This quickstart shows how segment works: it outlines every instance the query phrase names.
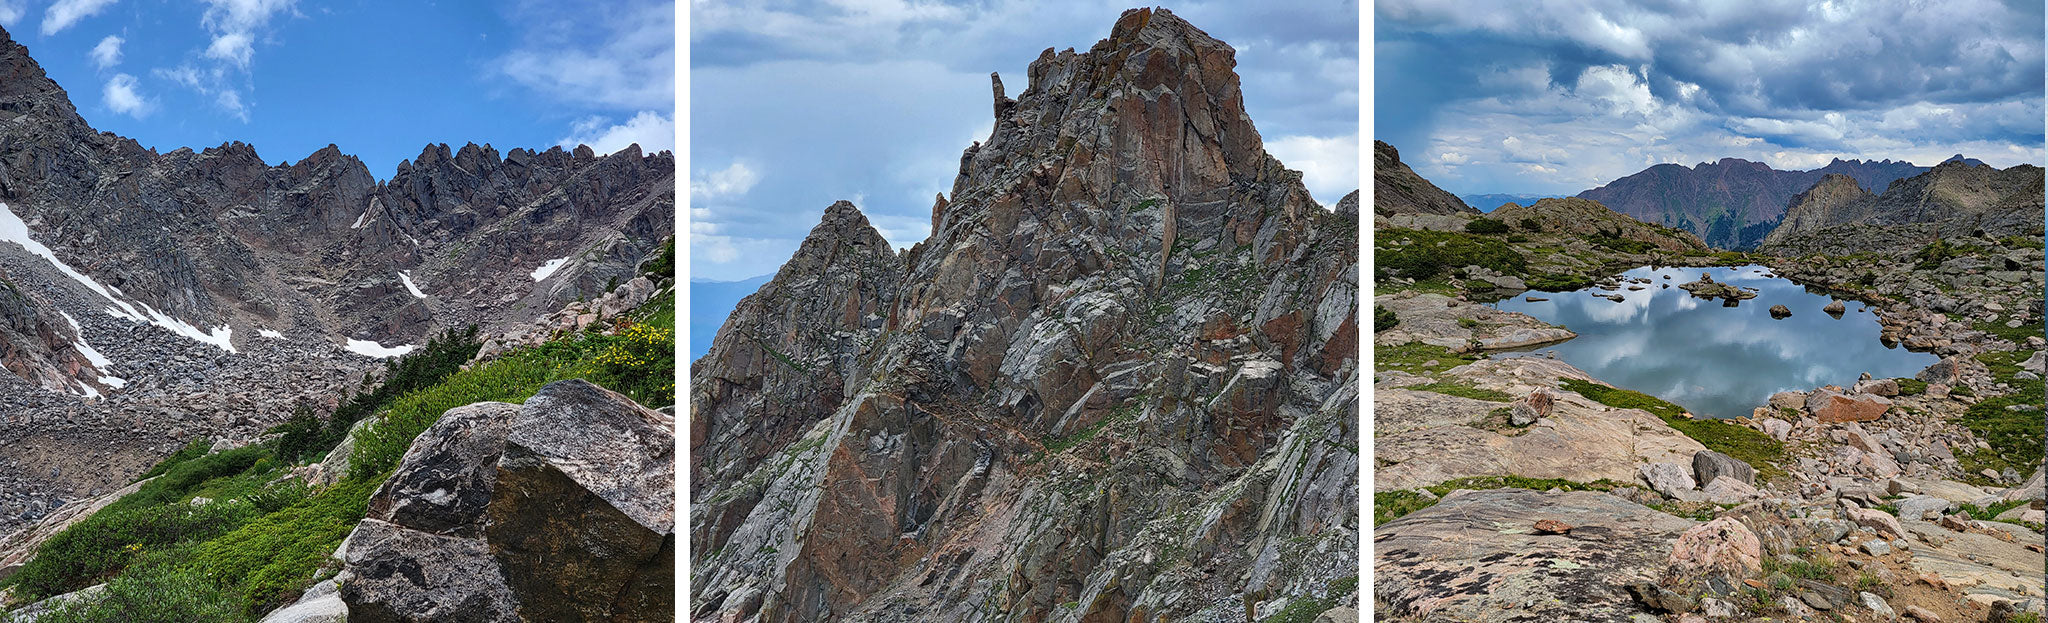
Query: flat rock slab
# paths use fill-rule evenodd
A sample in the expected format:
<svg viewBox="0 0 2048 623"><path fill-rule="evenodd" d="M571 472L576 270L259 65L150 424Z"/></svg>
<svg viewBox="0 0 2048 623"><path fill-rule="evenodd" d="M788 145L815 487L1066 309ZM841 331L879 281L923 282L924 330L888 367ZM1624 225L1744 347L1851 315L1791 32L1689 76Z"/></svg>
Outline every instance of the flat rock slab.
<svg viewBox="0 0 2048 623"><path fill-rule="evenodd" d="M1375 304L1394 312L1399 321L1395 327L1375 335L1375 344L1394 345L1418 342L1444 347L1459 352L1474 350L1470 344L1477 341L1479 350L1495 350L1525 347L1562 341L1577 337L1575 333L1518 312L1503 311L1486 305L1462 302L1439 294L1419 294L1410 296L1388 295L1375 297ZM1460 324L1460 319L1473 321L1474 327Z"/></svg>
<svg viewBox="0 0 2048 623"><path fill-rule="evenodd" d="M1599 492L1541 492L1518 489L1482 491L1454 491L1433 506L1376 527L1375 594L1382 615L1400 620L1481 622L1485 623L1582 621L1590 623L1625 622L1644 612L1623 588L1630 582L1654 578L1664 567L1678 536L1698 523ZM1552 519L1574 526L1567 535L1537 535L1532 527L1535 519Z"/></svg>
<svg viewBox="0 0 2048 623"><path fill-rule="evenodd" d="M1674 463L1686 465L1705 447L1644 410L1610 408L1572 392L1554 391L1551 414L1528 427L1505 432L1475 427L1492 409L1507 407L1509 403L1482 401L1417 390L1381 388L1374 392L1375 434L1375 491L1410 489L1466 477L1512 475L1534 478L1558 478L1584 482L1606 479L1624 483L1634 482L1641 463ZM1554 387L1560 378L1585 378L1584 373L1561 362L1533 357L1478 361L1452 371L1447 378L1512 395L1523 395L1540 387Z"/></svg>
<svg viewBox="0 0 2048 623"><path fill-rule="evenodd" d="M1917 573L1934 573L1966 594L1982 594L2004 599L2043 598L2042 578L2044 571L2044 558L2040 551L2028 549L2027 545L2043 546L2043 536L2020 527L1996 522L1981 522L1992 529L2003 530L2016 537L2012 542L1988 534L1955 532L1931 522L1907 520L1902 522L1909 532L1924 535L1934 535L1944 542L1937 546L1922 540L1916 543L1910 565Z"/></svg>

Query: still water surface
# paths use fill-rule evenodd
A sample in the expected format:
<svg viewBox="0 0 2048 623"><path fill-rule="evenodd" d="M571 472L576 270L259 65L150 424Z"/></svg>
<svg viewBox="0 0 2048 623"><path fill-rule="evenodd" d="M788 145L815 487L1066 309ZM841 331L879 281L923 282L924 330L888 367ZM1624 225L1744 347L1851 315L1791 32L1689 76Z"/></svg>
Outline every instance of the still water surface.
<svg viewBox="0 0 2048 623"><path fill-rule="evenodd" d="M1562 324L1580 337L1512 356L1549 353L1607 383L1657 396L1682 406L1703 417L1727 418L1748 415L1778 390L1805 390L1824 385L1851 386L1865 371L1876 378L1909 377L1937 361L1935 355L1882 345L1877 318L1858 301L1844 301L1848 311L1838 320L1822 311L1833 300L1780 277L1767 277L1768 267L1752 266L1706 268L1637 268L1626 272L1621 290L1591 289L1558 293L1530 292L1494 304L1500 309L1525 313L1552 324ZM1701 272L1710 272L1715 281L1756 289L1759 295L1734 307L1694 297L1677 286L1700 278ZM1772 319L1767 309L1781 303L1793 312L1787 319ZM1625 301L1615 302L1595 295L1622 294ZM1649 278L1649 284L1628 283L1634 278ZM1551 300L1530 303L1529 296Z"/></svg>

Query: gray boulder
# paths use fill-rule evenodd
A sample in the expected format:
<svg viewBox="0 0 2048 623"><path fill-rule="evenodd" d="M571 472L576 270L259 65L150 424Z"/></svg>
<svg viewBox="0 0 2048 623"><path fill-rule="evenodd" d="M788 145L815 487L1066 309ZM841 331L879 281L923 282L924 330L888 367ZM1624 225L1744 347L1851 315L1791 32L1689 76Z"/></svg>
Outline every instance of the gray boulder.
<svg viewBox="0 0 2048 623"><path fill-rule="evenodd" d="M1694 455L1692 465L1696 481L1711 483L1718 477L1729 476L1749 485L1755 485L1755 471L1752 466L1728 455L1709 450L1702 450Z"/></svg>

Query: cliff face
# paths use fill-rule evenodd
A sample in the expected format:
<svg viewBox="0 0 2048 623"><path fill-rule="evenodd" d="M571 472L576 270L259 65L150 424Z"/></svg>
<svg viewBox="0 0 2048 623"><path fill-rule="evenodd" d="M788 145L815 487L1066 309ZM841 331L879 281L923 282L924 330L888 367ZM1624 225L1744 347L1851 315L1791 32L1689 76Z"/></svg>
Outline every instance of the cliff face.
<svg viewBox="0 0 2048 623"><path fill-rule="evenodd" d="M1779 226L1763 239L1761 246L1768 247L1782 242L1794 233L1819 229L1827 226L1851 221L1863 215L1850 213L1865 205L1874 195L1866 191L1853 179L1843 175L1829 175L1792 199Z"/></svg>
<svg viewBox="0 0 2048 623"><path fill-rule="evenodd" d="M850 204L835 204L789 265L737 310L693 372L692 590L697 617L745 620L1125 620L1268 612L1289 602L1356 603L1356 560L1357 199L1335 214L1313 203L1295 173L1268 155L1244 110L1231 48L1164 10L1133 10L1088 52L1046 50L1029 68L1031 87L1011 100L995 81L996 128L988 141L967 149L951 195L935 205L932 237L901 254L890 251Z"/></svg>

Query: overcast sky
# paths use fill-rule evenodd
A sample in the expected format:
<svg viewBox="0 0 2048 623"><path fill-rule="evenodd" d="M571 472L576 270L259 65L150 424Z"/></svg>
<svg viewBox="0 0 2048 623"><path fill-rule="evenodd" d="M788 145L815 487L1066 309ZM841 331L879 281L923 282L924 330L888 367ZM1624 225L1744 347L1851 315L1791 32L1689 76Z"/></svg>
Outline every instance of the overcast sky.
<svg viewBox="0 0 2048 623"><path fill-rule="evenodd" d="M1997 166L2043 162L2043 5L2040 0L1943 2L1756 0L1697 2L1619 0L1442 2L1423 0L1381 0L1374 5L1375 136L1394 145L1414 170L1454 193L1577 193L1660 163L1696 164L1729 156L1760 161L1780 169L1812 169L1835 159L1903 159L1928 166L1959 152Z"/></svg>
<svg viewBox="0 0 2048 623"><path fill-rule="evenodd" d="M934 194L950 191L962 151L972 142L986 139L993 125L989 72L1000 72L1011 96L1026 88L1025 68L1045 47L1085 49L1104 37L1129 2L995 0L959 3L906 0L831 0L824 2L692 1L691 6L692 278L730 280L769 273L786 260L830 203L841 198L855 202L891 243L904 248L927 237ZM1357 187L1359 12L1356 2L1219 2L1171 3L1165 7L1236 48L1247 108L1272 154L1303 174L1311 194L1328 205Z"/></svg>
<svg viewBox="0 0 2048 623"><path fill-rule="evenodd" d="M380 180L391 176L400 160L416 157L428 143L490 143L501 151L587 143L605 153L637 141L647 150L674 149L674 4L660 0L391 2L379 0L0 0L0 23L68 93L81 115L97 129L119 133L166 152L182 147L200 149L231 141L250 143L267 162L297 161L331 142L362 159Z"/></svg>

